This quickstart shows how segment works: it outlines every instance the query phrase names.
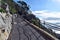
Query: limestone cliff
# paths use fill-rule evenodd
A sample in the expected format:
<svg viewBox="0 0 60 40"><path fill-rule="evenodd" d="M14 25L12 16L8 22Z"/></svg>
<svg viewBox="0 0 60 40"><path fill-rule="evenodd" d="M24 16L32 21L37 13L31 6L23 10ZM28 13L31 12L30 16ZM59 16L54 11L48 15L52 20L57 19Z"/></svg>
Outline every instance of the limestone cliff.
<svg viewBox="0 0 60 40"><path fill-rule="evenodd" d="M0 40L7 40L8 37L10 33L12 24L11 25L12 21L12 15L5 13L0 13Z"/></svg>

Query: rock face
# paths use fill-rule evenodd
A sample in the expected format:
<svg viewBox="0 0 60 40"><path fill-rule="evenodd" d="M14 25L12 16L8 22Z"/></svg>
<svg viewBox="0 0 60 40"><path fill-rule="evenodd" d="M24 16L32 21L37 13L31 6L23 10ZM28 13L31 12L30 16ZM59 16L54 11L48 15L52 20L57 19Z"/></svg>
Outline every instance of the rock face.
<svg viewBox="0 0 60 40"><path fill-rule="evenodd" d="M0 40L7 40L8 37L10 33L12 25L11 22L12 24L12 15L8 14L8 15L5 13L0 13Z"/></svg>

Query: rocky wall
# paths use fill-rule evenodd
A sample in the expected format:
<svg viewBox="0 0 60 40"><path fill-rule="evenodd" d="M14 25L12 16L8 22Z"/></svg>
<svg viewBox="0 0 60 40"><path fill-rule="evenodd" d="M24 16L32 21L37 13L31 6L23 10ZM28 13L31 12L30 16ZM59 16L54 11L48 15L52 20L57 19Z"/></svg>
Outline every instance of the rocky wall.
<svg viewBox="0 0 60 40"><path fill-rule="evenodd" d="M11 31L12 26L11 22L12 24L12 15L10 14L4 13L0 13L0 40L7 40L9 35Z"/></svg>

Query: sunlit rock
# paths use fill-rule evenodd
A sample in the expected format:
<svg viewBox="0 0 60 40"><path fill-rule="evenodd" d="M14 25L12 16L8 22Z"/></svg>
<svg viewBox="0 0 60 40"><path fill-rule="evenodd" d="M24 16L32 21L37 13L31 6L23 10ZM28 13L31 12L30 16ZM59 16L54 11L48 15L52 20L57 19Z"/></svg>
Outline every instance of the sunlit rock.
<svg viewBox="0 0 60 40"><path fill-rule="evenodd" d="M7 40L11 30L12 24L11 25L12 21L12 16L10 15L5 14L7 13L0 13L0 40Z"/></svg>

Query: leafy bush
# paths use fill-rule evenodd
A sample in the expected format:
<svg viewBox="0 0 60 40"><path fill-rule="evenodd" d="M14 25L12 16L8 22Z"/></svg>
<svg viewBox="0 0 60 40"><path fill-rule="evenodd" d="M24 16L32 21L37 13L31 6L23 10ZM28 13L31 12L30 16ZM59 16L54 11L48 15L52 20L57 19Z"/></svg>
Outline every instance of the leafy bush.
<svg viewBox="0 0 60 40"><path fill-rule="evenodd" d="M7 12L2 8L1 7L0 12Z"/></svg>
<svg viewBox="0 0 60 40"><path fill-rule="evenodd" d="M9 7L10 11L10 12L14 13L13 14L17 12L16 9L11 6Z"/></svg>

